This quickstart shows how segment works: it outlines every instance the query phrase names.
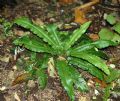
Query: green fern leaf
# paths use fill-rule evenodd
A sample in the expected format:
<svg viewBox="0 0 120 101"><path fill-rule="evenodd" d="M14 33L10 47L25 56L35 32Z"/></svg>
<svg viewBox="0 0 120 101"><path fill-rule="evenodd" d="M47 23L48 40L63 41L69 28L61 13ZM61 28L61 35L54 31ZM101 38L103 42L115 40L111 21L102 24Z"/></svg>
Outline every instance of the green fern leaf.
<svg viewBox="0 0 120 101"><path fill-rule="evenodd" d="M13 22L16 24L30 30L35 34L41 38L46 42L48 42L48 44L53 45L55 48L56 45L54 41L50 38L45 30L39 26L34 24L27 18L22 17L22 18L17 19Z"/></svg>
<svg viewBox="0 0 120 101"><path fill-rule="evenodd" d="M78 89L80 91L86 92L87 90L88 92L88 87L86 81L84 79L77 70L77 69L71 67L69 68L71 73L71 78L73 78L74 84L77 90Z"/></svg>
<svg viewBox="0 0 120 101"><path fill-rule="evenodd" d="M87 29L90 25L91 22L90 21L88 22L84 23L86 24L81 25L80 29L75 30L71 36L70 36L68 40L66 40L65 44L65 48L66 50L70 48L82 35L83 34L85 33Z"/></svg>
<svg viewBox="0 0 120 101"><path fill-rule="evenodd" d="M104 76L103 77L103 72L95 66L86 61L83 60L79 58L69 57L68 62L69 60L69 64L75 65L84 70L87 71L94 76L100 79L101 80L103 80Z"/></svg>
<svg viewBox="0 0 120 101"><path fill-rule="evenodd" d="M67 92L72 101L74 101L74 93L73 82L73 78L72 80L70 69L66 62L67 61L64 61L60 60L62 61L58 60L56 64L56 67L61 80L61 82L64 88Z"/></svg>
<svg viewBox="0 0 120 101"><path fill-rule="evenodd" d="M117 22L113 27L113 28L120 36L120 22Z"/></svg>
<svg viewBox="0 0 120 101"><path fill-rule="evenodd" d="M24 46L26 48L32 51L37 52L42 52L53 53L53 49L52 51L51 48L46 45L47 44L41 43L35 39L32 38L31 40L28 36L23 36L22 38L16 39L13 43L16 45Z"/></svg>
<svg viewBox="0 0 120 101"><path fill-rule="evenodd" d="M72 51L70 52L75 52L73 51L78 52L89 50L93 48L95 48L95 47L100 49L105 48L109 46L113 46L118 45L112 41L106 40L99 40L94 42L93 42L82 45L75 48L71 48Z"/></svg>
<svg viewBox="0 0 120 101"><path fill-rule="evenodd" d="M48 33L51 34L51 39L55 41L53 42L57 43L55 44L61 48L61 44L62 44L59 37L61 35L58 35L59 32L57 30L57 25L53 24L50 24L46 26Z"/></svg>
<svg viewBox="0 0 120 101"><path fill-rule="evenodd" d="M107 66L104 61L97 56L95 55L89 54L85 52L79 52L77 53L76 51L75 53L71 53L71 56L77 57L85 60L89 62L100 69L105 73L108 75L110 74L110 72Z"/></svg>
<svg viewBox="0 0 120 101"><path fill-rule="evenodd" d="M98 48L94 48L89 50L83 51L86 52L89 54L92 54L104 59L109 59L108 55L103 52L103 51L96 49Z"/></svg>

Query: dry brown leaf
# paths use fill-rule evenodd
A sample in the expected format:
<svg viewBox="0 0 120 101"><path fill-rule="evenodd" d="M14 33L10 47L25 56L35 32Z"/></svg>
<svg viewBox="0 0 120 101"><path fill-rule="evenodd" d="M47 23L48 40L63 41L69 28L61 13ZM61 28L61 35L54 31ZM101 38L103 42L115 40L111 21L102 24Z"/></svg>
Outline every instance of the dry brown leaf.
<svg viewBox="0 0 120 101"><path fill-rule="evenodd" d="M94 41L99 40L99 35L97 34L89 34L88 36Z"/></svg>
<svg viewBox="0 0 120 101"><path fill-rule="evenodd" d="M112 0L112 3L117 4L118 4L119 1L120 3L120 0Z"/></svg>
<svg viewBox="0 0 120 101"><path fill-rule="evenodd" d="M20 75L12 82L12 86L14 86L18 84L20 84L30 79L31 78L31 74L29 73L24 73Z"/></svg>
<svg viewBox="0 0 120 101"><path fill-rule="evenodd" d="M32 20L33 22L34 23L40 26L44 25L44 22L39 18L34 19L36 20Z"/></svg>
<svg viewBox="0 0 120 101"><path fill-rule="evenodd" d="M57 75L57 71L56 73L54 62L53 58L49 58L48 65L48 69L47 69L49 76L53 77L54 79Z"/></svg>
<svg viewBox="0 0 120 101"><path fill-rule="evenodd" d="M21 101L19 96L18 96L17 92L14 93L14 97L17 101Z"/></svg>
<svg viewBox="0 0 120 101"><path fill-rule="evenodd" d="M91 0L91 2L85 4L79 7L76 7L74 13L75 11L75 18L74 22L82 24L88 21L87 17L86 19L86 14L92 10L92 6L100 2L100 0Z"/></svg>
<svg viewBox="0 0 120 101"><path fill-rule="evenodd" d="M21 30L14 29L14 31L15 35L22 36L26 35L24 34L25 32Z"/></svg>
<svg viewBox="0 0 120 101"><path fill-rule="evenodd" d="M81 96L78 101L89 101L87 96Z"/></svg>
<svg viewBox="0 0 120 101"><path fill-rule="evenodd" d="M60 3L63 4L73 3L75 0L59 0Z"/></svg>
<svg viewBox="0 0 120 101"><path fill-rule="evenodd" d="M86 19L85 14L84 12L77 8L75 10L75 21L74 22L82 24L88 21L88 19Z"/></svg>
<svg viewBox="0 0 120 101"><path fill-rule="evenodd" d="M92 78L93 81L99 83L102 88L108 87L107 86L107 85L104 81L100 80L97 78Z"/></svg>

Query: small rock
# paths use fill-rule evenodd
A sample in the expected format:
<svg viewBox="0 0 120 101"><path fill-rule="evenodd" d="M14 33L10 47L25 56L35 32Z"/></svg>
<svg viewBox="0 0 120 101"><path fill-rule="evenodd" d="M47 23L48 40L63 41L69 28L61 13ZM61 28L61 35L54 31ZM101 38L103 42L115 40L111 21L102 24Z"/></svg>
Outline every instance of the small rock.
<svg viewBox="0 0 120 101"><path fill-rule="evenodd" d="M79 101L88 101L87 97L83 96L82 95L79 99Z"/></svg>
<svg viewBox="0 0 120 101"><path fill-rule="evenodd" d="M99 95L101 93L97 92L99 91L95 89L94 93L95 91L95 95Z"/></svg>
<svg viewBox="0 0 120 101"><path fill-rule="evenodd" d="M89 79L87 85L90 87L94 87L95 83L93 80Z"/></svg>
<svg viewBox="0 0 120 101"><path fill-rule="evenodd" d="M9 79L14 79L14 72L12 71L11 70L8 74Z"/></svg>
<svg viewBox="0 0 120 101"><path fill-rule="evenodd" d="M23 36L25 32L21 30L14 29L14 31L15 35L22 36Z"/></svg>
<svg viewBox="0 0 120 101"><path fill-rule="evenodd" d="M15 65L11 68L13 68L13 70L17 70L17 66Z"/></svg>
<svg viewBox="0 0 120 101"><path fill-rule="evenodd" d="M44 25L44 22L39 18L38 18L34 20L31 20L36 24L42 26L40 25Z"/></svg>
<svg viewBox="0 0 120 101"><path fill-rule="evenodd" d="M0 88L0 91L3 91L7 88L4 86Z"/></svg>
<svg viewBox="0 0 120 101"><path fill-rule="evenodd" d="M109 65L111 68L115 68L116 67L115 64L111 64Z"/></svg>
<svg viewBox="0 0 120 101"><path fill-rule="evenodd" d="M94 96L91 98L95 100L96 98L96 96Z"/></svg>
<svg viewBox="0 0 120 101"><path fill-rule="evenodd" d="M34 88L35 86L35 82L33 80L29 80L27 86L30 88Z"/></svg>
<svg viewBox="0 0 120 101"><path fill-rule="evenodd" d="M55 18L50 18L49 21L52 22L56 22Z"/></svg>

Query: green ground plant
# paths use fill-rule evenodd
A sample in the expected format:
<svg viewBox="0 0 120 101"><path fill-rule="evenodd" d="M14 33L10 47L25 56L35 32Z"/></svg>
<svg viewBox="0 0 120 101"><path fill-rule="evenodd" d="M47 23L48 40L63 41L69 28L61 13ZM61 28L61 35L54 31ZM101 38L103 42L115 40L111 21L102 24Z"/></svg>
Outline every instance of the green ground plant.
<svg viewBox="0 0 120 101"><path fill-rule="evenodd" d="M117 20L117 18L114 13L110 13L112 14L107 14L105 17L106 23L107 21L110 26L110 28L102 28L100 32L99 33L100 39L110 40L117 43L120 43L120 20Z"/></svg>
<svg viewBox="0 0 120 101"><path fill-rule="evenodd" d="M2 27L2 30L4 34L3 35L7 36L11 36L13 34L11 29L12 25L12 23L8 21L4 18L0 18L0 23Z"/></svg>
<svg viewBox="0 0 120 101"><path fill-rule="evenodd" d="M31 31L34 35L35 36L27 35L26 35L15 40L13 44L18 45L24 47L29 50L32 51L31 57L32 63L33 64L29 66L32 68L28 71L31 73L36 77L37 77L41 88L44 89L46 85L48 75L54 77L59 77L61 81L62 86L63 86L70 98L70 100L74 101L75 99L74 94L74 90L77 89L80 91L88 91L87 83L78 70L78 68L82 69L89 72L92 75L96 77L101 80L102 80L106 79L104 78L110 76L111 72L105 62L104 59L108 58L107 55L100 50L109 46L117 46L116 42L109 40L101 39L97 41L92 41L86 38L85 34L87 30L91 23L92 22L87 22L74 31L69 33L67 32L61 32L57 30L57 25L53 24L41 26L39 26L33 23L27 18L22 17L15 20L14 23L15 24ZM37 54L41 54L43 55L39 57Z"/></svg>
<svg viewBox="0 0 120 101"><path fill-rule="evenodd" d="M101 29L101 31L99 33L100 39L105 40L110 40L118 44L120 44L120 20L118 19L117 18L115 13L109 13L111 14L106 14L104 18L106 22L107 22L109 27L106 27L105 29L105 27ZM119 79L120 75L120 70L116 69L111 69L110 67L110 72L111 72L110 76L105 77L105 80L107 84L108 82L108 86L104 89L104 92L103 101L108 101L106 100L110 97L111 91L114 91L112 85L112 81L117 80L118 77Z"/></svg>

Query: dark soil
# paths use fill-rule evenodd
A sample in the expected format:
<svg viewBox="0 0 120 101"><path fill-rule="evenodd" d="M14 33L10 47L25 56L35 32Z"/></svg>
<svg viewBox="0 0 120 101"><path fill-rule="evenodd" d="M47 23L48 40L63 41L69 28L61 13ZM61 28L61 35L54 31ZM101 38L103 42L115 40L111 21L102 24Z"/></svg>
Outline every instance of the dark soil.
<svg viewBox="0 0 120 101"><path fill-rule="evenodd" d="M23 33L21 29L16 29L18 30L13 29L14 34L9 36L5 36L2 27L2 25L0 25L0 101L70 101L69 98L66 93L63 89L61 85L59 80L57 78L53 78L49 77L47 87L43 90L39 89L38 83L37 81L29 80L28 82L24 82L20 84L13 86L11 86L14 79L19 75L26 72L23 69L22 64L21 67L16 65L17 61L14 58L14 53L15 47L12 43L15 38L21 36ZM57 3L56 4L52 3L48 3L42 1L38 3L21 3L16 6L12 7L8 6L3 7L0 11L0 18L4 18L8 21L12 21L16 18L20 17L21 16L26 16L28 17L37 24L56 23L60 26L66 24L71 24L69 23L73 22L74 16L74 12L73 8L82 3L78 3L67 5L62 5L62 6ZM98 97L95 93L95 87L91 87L88 93L81 93L77 91L75 92L76 100L77 101L91 101L94 99L97 101L102 101L102 98L101 89L98 89L99 92ZM102 14L107 12L107 9L99 8L102 6L97 5L96 10L91 13L91 19L97 18L96 19L96 21L93 21L93 32L97 33L103 25L102 24ZM118 47L110 47L104 50L110 57L110 62L114 64L115 64L115 68L120 69L120 46L116 46ZM120 92L119 93L113 92L110 97L110 101L120 101ZM119 84L117 87L120 91L120 78L118 82ZM90 81L89 74L85 73L87 75L83 75L88 77ZM109 12L113 12L112 10L110 11L109 9ZM96 13L99 12L100 14ZM24 54L24 53L25 52L21 53Z"/></svg>

